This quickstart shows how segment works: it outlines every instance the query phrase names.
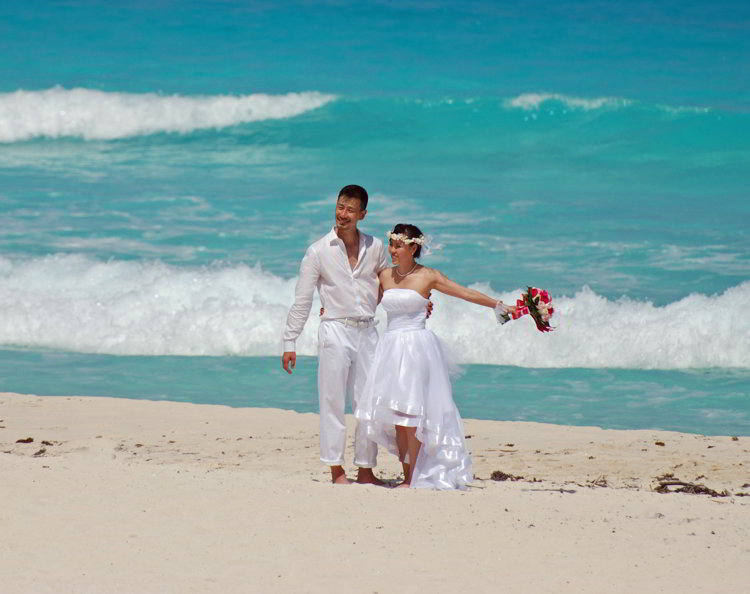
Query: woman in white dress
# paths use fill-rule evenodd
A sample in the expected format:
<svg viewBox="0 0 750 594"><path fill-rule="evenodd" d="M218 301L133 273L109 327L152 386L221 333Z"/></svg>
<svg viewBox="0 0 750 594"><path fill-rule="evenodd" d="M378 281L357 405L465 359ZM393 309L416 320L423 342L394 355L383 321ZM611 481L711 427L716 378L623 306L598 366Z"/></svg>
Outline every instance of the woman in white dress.
<svg viewBox="0 0 750 594"><path fill-rule="evenodd" d="M514 308L475 290L464 287L450 280L440 271L420 265L415 261L421 254L424 236L415 225L397 224L389 234L389 252L394 266L380 272L381 303L388 315L388 327L379 341L372 366L355 416L363 425L368 438L385 447L403 462L405 479L400 487L421 487L443 489L463 489L473 478L471 462L466 446L461 419L452 397L449 363L440 340L425 327L428 295L434 290L494 309L501 315L514 312Z"/></svg>

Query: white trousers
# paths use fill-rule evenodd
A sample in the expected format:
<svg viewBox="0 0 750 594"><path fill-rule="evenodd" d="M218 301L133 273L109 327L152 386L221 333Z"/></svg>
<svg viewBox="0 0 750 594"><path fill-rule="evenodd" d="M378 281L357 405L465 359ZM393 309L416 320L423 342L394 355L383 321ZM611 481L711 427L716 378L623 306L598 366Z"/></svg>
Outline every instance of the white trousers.
<svg viewBox="0 0 750 594"><path fill-rule="evenodd" d="M378 341L378 334L374 327L360 328L349 326L335 320L325 320L320 323L318 335L318 384L320 419L320 441L321 461L330 466L343 465L346 440L345 407L348 398L351 402L355 411L361 393L364 387ZM354 450L354 465L364 468L373 468L376 464L377 446L374 442L367 439L358 422L355 429Z"/></svg>

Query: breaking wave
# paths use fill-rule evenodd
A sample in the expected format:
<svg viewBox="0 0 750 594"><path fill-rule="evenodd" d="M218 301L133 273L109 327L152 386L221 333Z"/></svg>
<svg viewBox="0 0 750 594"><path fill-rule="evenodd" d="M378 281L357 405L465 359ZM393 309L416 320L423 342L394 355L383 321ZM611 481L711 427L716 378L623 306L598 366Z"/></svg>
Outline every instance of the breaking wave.
<svg viewBox="0 0 750 594"><path fill-rule="evenodd" d="M0 94L0 142L15 142L40 137L79 137L87 140L98 139L108 140L166 132L186 133L197 130L222 128L262 120L290 118L321 107L335 99L333 95L316 92L291 93L282 95L255 94L235 96L229 95L191 96L110 92L82 88L68 89L55 87L40 91L18 91Z"/></svg>
<svg viewBox="0 0 750 594"><path fill-rule="evenodd" d="M102 261L79 255L56 255L27 260L0 259L0 307L4 313L0 327L0 345L9 347L46 348L82 352L123 355L277 356L281 350L281 332L294 295L295 278L285 279L253 266L174 267L158 261ZM693 294L662 307L625 297L612 301L585 287L571 296L556 296L555 332L543 336L527 318L498 327L488 309L437 294L433 297L435 310L427 325L459 355L460 362L530 367L639 368L645 369L750 368L750 320L744 306L750 299L750 281L716 295ZM300 355L316 354L317 303L297 346ZM521 291L494 292L485 284L476 287L510 303ZM386 317L379 311L382 329Z"/></svg>

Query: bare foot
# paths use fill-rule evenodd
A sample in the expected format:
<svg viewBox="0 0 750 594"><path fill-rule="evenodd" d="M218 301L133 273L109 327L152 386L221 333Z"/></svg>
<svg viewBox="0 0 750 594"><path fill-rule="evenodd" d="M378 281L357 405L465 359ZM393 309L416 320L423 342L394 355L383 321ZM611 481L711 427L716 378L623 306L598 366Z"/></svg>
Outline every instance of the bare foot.
<svg viewBox="0 0 750 594"><path fill-rule="evenodd" d="M378 486L388 486L385 482L377 478L373 473L372 469L368 468L359 468L358 472L357 483L362 484L372 484Z"/></svg>
<svg viewBox="0 0 750 594"><path fill-rule="evenodd" d="M399 484L394 488L410 488L411 486L409 483L403 482Z"/></svg>
<svg viewBox="0 0 750 594"><path fill-rule="evenodd" d="M332 466L331 468L332 484L340 484L348 485L352 482L347 478L344 470L342 466Z"/></svg>

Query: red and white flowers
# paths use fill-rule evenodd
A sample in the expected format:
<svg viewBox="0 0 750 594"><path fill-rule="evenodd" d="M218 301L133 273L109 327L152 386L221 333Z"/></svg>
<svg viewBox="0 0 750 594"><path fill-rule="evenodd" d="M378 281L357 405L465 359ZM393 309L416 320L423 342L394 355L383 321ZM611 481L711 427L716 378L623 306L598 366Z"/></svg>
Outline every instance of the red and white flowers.
<svg viewBox="0 0 750 594"><path fill-rule="evenodd" d="M542 332L548 332L554 330L549 323L550 316L555 312L548 291L533 287L528 287L527 292L522 294L520 299L516 301L516 310L512 315L512 319L516 319L528 314L534 319L537 329Z"/></svg>
<svg viewBox="0 0 750 594"><path fill-rule="evenodd" d="M535 322L537 329L542 332L548 332L553 330L549 322L551 316L555 311L547 291L534 287L528 287L527 292L522 294L520 299L516 301L516 309L511 313L508 307L499 302L495 308L496 317L499 323L503 324L511 319L518 319L525 315L531 315Z"/></svg>

